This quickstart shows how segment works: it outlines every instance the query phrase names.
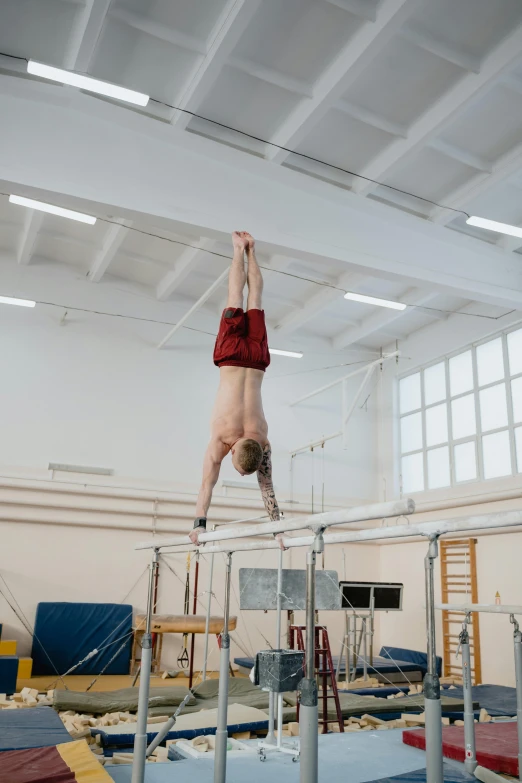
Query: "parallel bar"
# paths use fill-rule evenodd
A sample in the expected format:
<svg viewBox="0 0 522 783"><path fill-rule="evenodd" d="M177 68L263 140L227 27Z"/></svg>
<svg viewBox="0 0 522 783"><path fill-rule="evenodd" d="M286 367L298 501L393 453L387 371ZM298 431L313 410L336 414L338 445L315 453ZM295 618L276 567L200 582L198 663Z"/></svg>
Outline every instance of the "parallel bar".
<svg viewBox="0 0 522 783"><path fill-rule="evenodd" d="M228 737L227 726L228 700L228 686L230 655L230 642L229 629L231 567L232 555L229 551L227 556L224 607L224 627L222 636L221 651L219 684L217 725L215 742L214 783L225 783L226 779L227 753L227 741Z"/></svg>
<svg viewBox="0 0 522 783"><path fill-rule="evenodd" d="M426 767L427 783L443 783L442 723L440 685L437 669L435 619L434 580L434 562L438 555L438 536L433 534L430 538L429 548L425 560L427 640L428 644L427 655L427 671L424 681L425 712L426 752Z"/></svg>
<svg viewBox="0 0 522 783"><path fill-rule="evenodd" d="M337 385L342 382L367 370L372 367L382 363L390 358L400 355L400 351L396 351L392 353L384 355L378 359L355 370L344 376L309 393L297 399L290 403L290 407L296 405L312 397Z"/></svg>
<svg viewBox="0 0 522 783"><path fill-rule="evenodd" d="M435 534L442 535L463 532L473 530L488 530L522 526L522 509L503 512L491 513L458 519L396 526L374 528L349 532L324 534L324 544L350 543L428 536ZM267 549L279 549L279 542L270 540L240 541L231 544L226 544L205 546L203 550L205 554L242 551L251 551ZM314 542L314 535L295 537L283 537L284 548L289 548L309 546ZM196 551L196 547L188 546L175 550L179 553ZM147 547L137 545L142 549ZM161 547L165 544L157 543ZM478 611L472 607L471 611ZM442 608L443 604L437 607Z"/></svg>
<svg viewBox="0 0 522 783"><path fill-rule="evenodd" d="M324 445L328 441L334 439L343 435L343 431L341 429L340 431L330 434L321 438L317 440L291 450L288 452L293 456L299 453L312 450L313 448Z"/></svg>
<svg viewBox="0 0 522 783"><path fill-rule="evenodd" d="M470 603L461 605L453 604L436 604L436 609L441 610L446 610L462 612L466 614L478 612L502 614L517 615L522 614L522 606L487 604L477 604Z"/></svg>
<svg viewBox="0 0 522 783"><path fill-rule="evenodd" d="M155 548L149 570L146 624L145 632L142 638L142 655L140 667L141 675L138 698L138 710L133 759L131 783L144 783L147 746L147 723L152 653L152 642L151 627L155 579L158 567L159 552Z"/></svg>
<svg viewBox="0 0 522 783"><path fill-rule="evenodd" d="M203 533L199 536L200 545L213 541L244 538L269 534L283 533L296 530L301 530L312 525L319 525L326 527L334 525L396 517L413 513L415 509L414 501L410 499L379 503L311 515L303 518L283 520L278 520L241 527L232 526L222 527L214 531ZM189 541L188 535L173 538L152 540L140 543L135 546L136 550L188 545Z"/></svg>

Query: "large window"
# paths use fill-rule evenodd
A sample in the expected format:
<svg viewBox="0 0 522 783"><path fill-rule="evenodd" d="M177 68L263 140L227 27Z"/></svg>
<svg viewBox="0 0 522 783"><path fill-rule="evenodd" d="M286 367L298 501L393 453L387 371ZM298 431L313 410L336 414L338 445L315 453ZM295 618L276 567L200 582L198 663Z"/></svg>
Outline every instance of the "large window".
<svg viewBox="0 0 522 783"><path fill-rule="evenodd" d="M466 482L496 478L522 473L522 328L490 339L432 364L399 380L401 487L403 494L452 486Z"/></svg>

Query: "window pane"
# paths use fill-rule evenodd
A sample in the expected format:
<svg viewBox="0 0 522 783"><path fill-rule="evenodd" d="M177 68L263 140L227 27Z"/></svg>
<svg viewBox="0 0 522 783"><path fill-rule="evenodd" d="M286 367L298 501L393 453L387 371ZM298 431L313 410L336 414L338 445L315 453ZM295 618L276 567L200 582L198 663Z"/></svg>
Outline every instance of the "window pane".
<svg viewBox="0 0 522 783"><path fill-rule="evenodd" d="M517 471L522 474L522 426L514 429L516 450L517 466Z"/></svg>
<svg viewBox="0 0 522 783"><path fill-rule="evenodd" d="M522 373L522 329L507 334L507 340L509 360L510 370L511 375Z"/></svg>
<svg viewBox="0 0 522 783"><path fill-rule="evenodd" d="M469 481L477 478L476 453L476 446L474 441L457 445L454 449L455 477L457 482Z"/></svg>
<svg viewBox="0 0 522 783"><path fill-rule="evenodd" d="M467 437L476 433L475 399L473 394L468 394L451 402L452 422L452 429L453 439L457 440L461 438Z"/></svg>
<svg viewBox="0 0 522 783"><path fill-rule="evenodd" d="M451 395L454 396L473 389L473 382L472 359L471 351L467 351L454 357L449 360L450 386Z"/></svg>
<svg viewBox="0 0 522 783"><path fill-rule="evenodd" d="M427 409L426 410L426 445L429 446L447 442L448 438L447 408L446 402Z"/></svg>
<svg viewBox="0 0 522 783"><path fill-rule="evenodd" d="M480 408L481 428L483 432L499 428L507 425L508 421L507 414L507 408L505 384L503 383L481 391L479 392Z"/></svg>
<svg viewBox="0 0 522 783"><path fill-rule="evenodd" d="M479 386L489 384L504 378L504 370L502 338L500 337L477 347L476 351L477 363L477 369Z"/></svg>
<svg viewBox="0 0 522 783"><path fill-rule="evenodd" d="M522 378L517 378L512 381L511 385L513 408L513 414L515 422L522 422Z"/></svg>
<svg viewBox="0 0 522 783"><path fill-rule="evenodd" d="M422 453L417 453L402 458L402 471L403 493L422 491L424 488L424 476L423 457Z"/></svg>
<svg viewBox="0 0 522 783"><path fill-rule="evenodd" d="M428 481L428 485L430 489L445 487L450 485L449 446L443 446L443 447L431 450L427 452Z"/></svg>
<svg viewBox="0 0 522 783"><path fill-rule="evenodd" d="M420 372L400 380L400 412L404 413L421 408L421 399Z"/></svg>
<svg viewBox="0 0 522 783"><path fill-rule="evenodd" d="M498 432L482 437L484 472L485 479L510 475L512 471L511 466L511 461L509 437L508 431Z"/></svg>
<svg viewBox="0 0 522 783"><path fill-rule="evenodd" d="M422 414L419 412L401 418L401 452L404 453L421 449L423 445L422 432Z"/></svg>
<svg viewBox="0 0 522 783"><path fill-rule="evenodd" d="M446 398L446 382L445 363L441 362L424 370L424 381L425 403L427 405L437 402Z"/></svg>

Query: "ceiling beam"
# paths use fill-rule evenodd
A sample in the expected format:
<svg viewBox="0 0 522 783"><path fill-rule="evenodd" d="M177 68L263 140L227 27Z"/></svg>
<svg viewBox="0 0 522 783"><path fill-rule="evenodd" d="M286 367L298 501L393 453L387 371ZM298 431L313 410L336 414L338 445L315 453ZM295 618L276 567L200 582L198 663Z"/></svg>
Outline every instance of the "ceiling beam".
<svg viewBox="0 0 522 783"><path fill-rule="evenodd" d="M198 63L183 89L182 93L176 101L176 105L181 109L191 108L195 112L209 93L220 74L223 67L252 19L260 4L261 0L228 0L209 38L203 59ZM185 129L192 117L186 112L174 110L171 116L171 122Z"/></svg>
<svg viewBox="0 0 522 783"><path fill-rule="evenodd" d="M360 342L372 334L387 327L402 318L410 312L409 307L401 311L388 309L384 310L379 308L379 310L363 320L359 326L346 329L333 339L333 346L335 350L341 350L355 343ZM400 301L411 306L418 306L427 304L435 298L438 294L431 292L428 293L424 290L414 288L408 290L404 296L400 297Z"/></svg>
<svg viewBox="0 0 522 783"><path fill-rule="evenodd" d="M480 69L480 60L477 58L453 48L446 43L424 32L419 31L406 26L401 31L401 37L418 47L448 62L450 62L467 71L475 73L479 73Z"/></svg>
<svg viewBox="0 0 522 783"><path fill-rule="evenodd" d="M173 28L169 27L128 10L123 7L115 5L111 12L111 17L116 19L134 29L170 44L183 48L187 50L201 55L205 55L205 46L196 38Z"/></svg>
<svg viewBox="0 0 522 783"><path fill-rule="evenodd" d="M467 150L448 143L439 138L434 138L429 143L429 147L462 164L486 173L492 173L492 166L491 162L485 160L478 156L471 153Z"/></svg>
<svg viewBox="0 0 522 783"><path fill-rule="evenodd" d="M101 34L103 26L111 4L111 0L85 0L85 5L76 11L76 18L63 61L63 69L87 72Z"/></svg>
<svg viewBox="0 0 522 783"><path fill-rule="evenodd" d="M302 309L291 311L286 315L275 325L274 330L280 333L288 334L295 331L312 319L319 313L329 307L333 302L338 301L343 297L343 290L336 290L340 288L345 290L353 290L367 278L363 275L352 273L347 273L339 278L335 283L336 288L325 287L321 290L315 293L304 302Z"/></svg>
<svg viewBox="0 0 522 783"><path fill-rule="evenodd" d="M407 127L389 120L363 107L358 106L341 98L335 105L334 108L359 121L390 134L399 137L406 138L407 134Z"/></svg>
<svg viewBox="0 0 522 783"><path fill-rule="evenodd" d="M88 275L90 282L98 283L106 272L110 264L118 252L128 233L128 225L122 224L117 225L112 225L109 229L104 240L101 250L97 253L95 257Z"/></svg>
<svg viewBox="0 0 522 783"><path fill-rule="evenodd" d="M359 173L373 180L388 179L400 166L406 158L440 133L466 108L483 94L509 69L522 58L522 27L518 27L508 36L484 59L479 74L467 73L434 104L410 127L407 139L399 139L394 141L380 153ZM366 195L377 186L360 178L354 185L355 192Z"/></svg>
<svg viewBox="0 0 522 783"><path fill-rule="evenodd" d="M451 205L457 210L462 209L486 192L504 181L508 181L514 174L522 168L522 142L514 148L500 157L493 165L490 172L480 172L466 183L444 197L444 202ZM430 214L430 221L442 225L446 225L455 219L458 215L455 211L442 208L435 208Z"/></svg>
<svg viewBox="0 0 522 783"><path fill-rule="evenodd" d="M207 251L213 247L213 242L209 240L203 240L199 248L191 247L185 248L175 265L174 269L170 270L160 281L157 286L156 293L157 300L166 301L191 273L203 257L208 257Z"/></svg>
<svg viewBox="0 0 522 783"><path fill-rule="evenodd" d="M331 5L347 11L360 18L370 22L375 22L377 17L377 12L376 5L372 5L368 0L327 0L325 1Z"/></svg>
<svg viewBox="0 0 522 783"><path fill-rule="evenodd" d="M17 260L19 264L26 265L30 263L38 236L44 217L44 212L31 209L26 212L22 236L17 253Z"/></svg>
<svg viewBox="0 0 522 783"><path fill-rule="evenodd" d="M0 172L12 191L46 201L60 193L59 204L86 211L164 226L178 234L209 237L229 242L228 233L239 225L250 227L258 237L260 254L278 253L321 268L327 265L372 276L379 275L403 285L441 291L463 298L519 309L522 302L522 277L519 269L500 248L457 233L371 199L362 199L349 191L206 138L183 131L149 117L76 90L64 103L62 86L0 74L0 115L9 117L9 123L0 123ZM139 156L121 153L139 149Z"/></svg>
<svg viewBox="0 0 522 783"><path fill-rule="evenodd" d="M419 5L418 0L383 0L375 22L367 22L359 29L333 62L321 75L314 86L314 95L312 99L300 103L284 122L271 140L275 144L287 148L295 148L324 116L338 101L350 86L400 28L413 9ZM273 148L268 154L269 159L276 163L282 163L290 153Z"/></svg>
<svg viewBox="0 0 522 783"><path fill-rule="evenodd" d="M313 97L313 89L311 85L303 80L294 78L278 70L264 66L248 59L233 56L228 60L227 65L253 77L299 96L309 98Z"/></svg>

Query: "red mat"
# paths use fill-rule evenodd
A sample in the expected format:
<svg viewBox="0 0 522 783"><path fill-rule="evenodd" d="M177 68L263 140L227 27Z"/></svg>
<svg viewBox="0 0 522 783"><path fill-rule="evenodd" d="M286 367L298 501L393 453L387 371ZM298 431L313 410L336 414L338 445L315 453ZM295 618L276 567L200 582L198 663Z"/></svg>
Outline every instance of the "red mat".
<svg viewBox="0 0 522 783"><path fill-rule="evenodd" d="M508 774L518 778L518 746L517 723L487 723L475 725L476 747L478 764L495 772ZM463 763L465 759L464 736L464 727L443 727L443 756ZM425 729L415 729L403 732L403 742L408 745L425 750Z"/></svg>

